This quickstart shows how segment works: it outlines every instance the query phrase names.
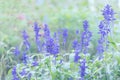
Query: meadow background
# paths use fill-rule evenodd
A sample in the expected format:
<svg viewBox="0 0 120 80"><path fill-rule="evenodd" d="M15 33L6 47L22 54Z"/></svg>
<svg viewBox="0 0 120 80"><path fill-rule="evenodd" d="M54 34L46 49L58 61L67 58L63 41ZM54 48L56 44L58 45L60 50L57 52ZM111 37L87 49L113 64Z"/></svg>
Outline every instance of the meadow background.
<svg viewBox="0 0 120 80"><path fill-rule="evenodd" d="M117 13L117 18L118 18L115 25L115 28L114 28L116 32L120 32L116 30L118 30L120 14L119 10L120 6L120 1L118 0L102 0L98 1L92 0L75 0L77 1L69 0L63 0L59 1L55 0L17 0L11 0L7 1L3 0L0 0L0 26L1 24L0 31L0 36L1 41L6 43L7 44L14 45L15 43L19 43L20 38L20 31L24 29L28 29L30 34L32 34L32 27L35 21L39 23L39 25L43 24L44 23L48 24L51 30L55 31L58 28L62 28L60 27L67 28L68 28L72 30L80 29L82 24L82 21L86 19L87 20L89 21L91 27L90 27L95 33L98 28L99 21L103 18L101 14L102 14L101 11L104 7L106 4L110 4L114 9ZM118 35L117 38L119 37ZM14 35L14 39L13 37Z"/></svg>
<svg viewBox="0 0 120 80"><path fill-rule="evenodd" d="M11 59L11 55L9 51L9 50L22 42L22 38L21 32L24 30L26 30L29 35L31 36L30 40L33 40L34 36L33 28L34 24L34 22L38 22L38 23L41 27L44 23L48 24L52 34L60 28L67 28L69 31L70 41L68 42L72 42L71 39L75 37L75 31L78 30L83 31L82 21L87 20L89 21L90 29L90 30L93 34L92 39L92 44L94 45L92 48L91 52L92 55L95 54L96 50L96 46L97 40L99 36L97 33L98 33L98 27L100 20L102 20L103 19L102 12L103 9L106 4L110 4L116 13L115 15L116 19L116 20L114 23L113 34L113 38L111 39L110 37L111 42L110 46L112 46L109 51L115 55L112 59L111 65L114 64L114 60L113 59L117 59L117 60L120 64L120 57L119 59L120 53L120 7L120 0L58 0L60 1L56 0L0 0L0 80L11 80L11 75L8 75L7 68L11 69L14 62L13 56L13 54ZM106 78L102 79L104 78L87 79L90 80L111 80L120 80L120 74L118 74L120 71L120 65L118 65L115 73L117 75L116 78L112 78L108 77L108 79ZM31 51L34 52L34 46ZM109 56L108 53L107 56ZM10 61L8 60L9 58L10 60ZM43 80L48 80L46 79L45 79ZM11 64L10 62L11 60Z"/></svg>

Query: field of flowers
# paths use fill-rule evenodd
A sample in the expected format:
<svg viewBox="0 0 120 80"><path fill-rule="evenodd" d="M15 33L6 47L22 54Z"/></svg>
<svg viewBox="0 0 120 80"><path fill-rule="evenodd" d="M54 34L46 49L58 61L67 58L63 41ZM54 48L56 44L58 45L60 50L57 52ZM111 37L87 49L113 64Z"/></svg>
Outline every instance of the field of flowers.
<svg viewBox="0 0 120 80"><path fill-rule="evenodd" d="M120 27L119 16L120 14L118 10L120 7L120 1L118 0L118 4L112 0L111 1L107 0L104 4L100 1L95 2L95 0L81 0L76 1L68 0L59 2L56 0L35 0L37 1L31 0L20 0L22 1L16 0L11 0L7 3L5 0L1 0L0 3L1 15L0 20L1 27L0 28L0 80L120 80L120 35L119 37L120 31ZM115 4L117 5L112 5Z"/></svg>

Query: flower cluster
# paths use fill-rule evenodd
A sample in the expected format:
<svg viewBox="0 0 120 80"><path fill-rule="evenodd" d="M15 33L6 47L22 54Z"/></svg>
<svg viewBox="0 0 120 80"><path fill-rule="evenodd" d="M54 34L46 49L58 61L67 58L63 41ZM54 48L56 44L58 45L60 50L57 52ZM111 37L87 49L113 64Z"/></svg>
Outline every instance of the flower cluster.
<svg viewBox="0 0 120 80"><path fill-rule="evenodd" d="M48 27L46 24L44 25L44 37L45 37L45 40L46 42L45 43L46 50L48 53L53 54L54 56L59 53L59 48L61 48L59 47L58 37L56 33L54 34L54 38L51 37L51 35L50 35L50 31ZM55 39L57 39L56 41ZM54 39L54 38L56 38Z"/></svg>
<svg viewBox="0 0 120 80"><path fill-rule="evenodd" d="M48 38L50 39L47 39L46 44L46 50L47 52L52 54L55 55L59 53L59 44L54 42L56 41L52 38Z"/></svg>
<svg viewBox="0 0 120 80"><path fill-rule="evenodd" d="M55 61L54 61L56 65L57 61L57 56L60 51L60 40L63 40L62 44L65 50L66 50L65 47L67 47L66 43L68 39L68 31L67 29L63 29L61 35L59 35L59 32L55 32L54 35L55 36L52 36L48 26L45 24L44 23L44 28L40 28L36 22L34 24L35 39L38 51L42 51L43 47L45 48L45 53L49 53L50 55L54 55ZM85 80L87 64L86 54L88 54L90 42L91 40L92 34L89 30L89 24L87 20L84 20L83 23L83 31L81 35L82 36L78 36L80 35L78 29L76 32L77 36L81 37L79 38L81 39L75 38L72 44L72 46L74 50L75 55L74 58L74 62L76 62L81 65L79 66L80 72L79 71L80 76L80 80ZM98 53L101 55L105 50L108 43L108 36L111 31L110 24L115 20L114 15L115 13L112 8L108 5L104 8L103 12L104 20L101 21L99 25L99 31L100 37L98 41L97 52ZM25 47L22 52L20 52L18 47L15 48L14 53L16 55L17 55L23 52L22 56L22 60L24 64L28 64L27 65L23 65L25 66L29 67L28 66L33 67L31 68L36 67L36 68L40 65L39 63L39 59L41 58L37 58L37 59L33 57L32 58L28 57L27 53L30 48L30 44L28 40L29 37L25 30L22 33L24 46L22 47ZM27 71L28 69L24 68L18 73L17 73L16 69L16 65L12 70L13 80L20 80L18 76L17 74L20 74L19 76L27 76L27 80L29 77L29 80L34 73L32 74L31 72ZM60 56L60 60L59 64L63 65L64 61ZM40 31L42 30L44 31L44 35L42 36L40 35ZM80 52L84 54L81 54L84 55L84 59L82 56L80 56ZM73 79L72 76L68 79L70 80ZM62 34L62 39L58 39L61 37ZM40 38L42 38L41 40L40 42ZM30 66L28 63L30 62ZM42 55L44 55L43 53ZM49 60L48 58L47 60ZM49 65L48 63L47 65Z"/></svg>
<svg viewBox="0 0 120 80"><path fill-rule="evenodd" d="M73 47L75 51L74 62L78 62L78 61L80 58L79 53L82 52L85 54L88 53L88 48L92 35L92 34L88 29L89 25L88 27L88 21L84 20L86 21L83 21L83 26L84 30L81 36L81 42L79 43L77 39L73 41ZM77 34L80 32L76 31L76 35Z"/></svg>
<svg viewBox="0 0 120 80"><path fill-rule="evenodd" d="M113 10L110 5L106 5L103 11L104 20L101 21L99 25L99 31L100 37L98 41L97 52L98 55L99 53L101 59L103 56L102 55L104 51L105 51L107 47L109 42L107 38L109 34L111 31L111 23L115 20L114 16L115 12Z"/></svg>

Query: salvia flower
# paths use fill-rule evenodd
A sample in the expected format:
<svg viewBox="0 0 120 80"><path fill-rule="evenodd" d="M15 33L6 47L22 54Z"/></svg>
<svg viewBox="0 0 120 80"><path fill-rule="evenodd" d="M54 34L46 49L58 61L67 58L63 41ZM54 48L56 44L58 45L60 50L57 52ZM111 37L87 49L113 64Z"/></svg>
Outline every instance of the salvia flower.
<svg viewBox="0 0 120 80"><path fill-rule="evenodd" d="M28 80L32 80L31 79L32 74L30 72L28 75Z"/></svg>
<svg viewBox="0 0 120 80"><path fill-rule="evenodd" d="M68 34L68 30L67 29L63 29L62 33L63 39L63 45L65 45L67 40Z"/></svg>
<svg viewBox="0 0 120 80"><path fill-rule="evenodd" d="M44 36L45 38L49 38L50 36L50 31L47 24L44 24Z"/></svg>
<svg viewBox="0 0 120 80"><path fill-rule="evenodd" d="M77 38L73 41L72 46L74 50L75 55L74 58L74 62L78 62L80 58L79 54L81 50L81 45L78 40ZM76 30L76 35L79 35L80 31L79 33L79 30Z"/></svg>
<svg viewBox="0 0 120 80"><path fill-rule="evenodd" d="M16 67L15 65L12 70L13 79L11 80L20 80L17 74Z"/></svg>
<svg viewBox="0 0 120 80"><path fill-rule="evenodd" d="M32 66L38 66L38 64L37 60L34 60L34 62L32 62Z"/></svg>
<svg viewBox="0 0 120 80"><path fill-rule="evenodd" d="M22 69L22 71L20 73L21 76L26 76L27 75L27 71L24 69Z"/></svg>
<svg viewBox="0 0 120 80"><path fill-rule="evenodd" d="M27 64L28 57L26 53L24 52L22 56L22 60L25 65Z"/></svg>
<svg viewBox="0 0 120 80"><path fill-rule="evenodd" d="M55 55L59 53L59 44L55 42L56 41L52 38L48 38L50 39L47 39L46 44L46 50L47 52L52 54Z"/></svg>
<svg viewBox="0 0 120 80"><path fill-rule="evenodd" d="M76 62L78 62L80 58L79 53L81 53L77 50L75 50L74 62L78 63Z"/></svg>
<svg viewBox="0 0 120 80"><path fill-rule="evenodd" d="M79 34L81 32L78 30L76 30L76 34Z"/></svg>
<svg viewBox="0 0 120 80"><path fill-rule="evenodd" d="M19 55L20 53L20 49L19 51L18 47L15 47L14 51L13 52L15 56Z"/></svg>
<svg viewBox="0 0 120 80"><path fill-rule="evenodd" d="M80 58L79 54L81 50L81 44L77 42L75 42L74 45L74 51L75 55L74 58L74 62L78 63L76 62L78 62ZM76 44L76 45L75 46L75 44Z"/></svg>
<svg viewBox="0 0 120 80"><path fill-rule="evenodd" d="M104 20L101 21L98 27L99 27L99 31L100 37L98 41L97 52L98 55L99 53L100 57L99 56L100 59L103 58L103 54L106 49L107 49L109 41L108 40L108 39L109 32L110 34L112 29L110 28L112 28L111 25L111 22L112 24L115 19L114 16L115 12L113 10L110 5L106 5L103 11Z"/></svg>
<svg viewBox="0 0 120 80"><path fill-rule="evenodd" d="M110 21L111 21L115 20L114 16L115 12L113 10L110 5L106 5L104 9L102 14L103 14L105 20Z"/></svg>
<svg viewBox="0 0 120 80"><path fill-rule="evenodd" d="M86 64L86 60L84 58L81 62L80 67L80 73L81 79L79 80L84 80L84 79L86 72L86 67L87 69Z"/></svg>
<svg viewBox="0 0 120 80"><path fill-rule="evenodd" d="M88 47L91 40L92 34L88 29L89 25L88 26L88 21L86 20L84 21L83 22L83 26L84 30L81 36L81 44L83 53L86 54L88 51Z"/></svg>
<svg viewBox="0 0 120 80"><path fill-rule="evenodd" d="M54 38L55 42L59 44L59 36L60 36L58 32L55 32L54 34Z"/></svg>
<svg viewBox="0 0 120 80"><path fill-rule="evenodd" d="M103 37L107 36L110 31L110 27L108 27L108 23L107 25L104 20L102 20L99 25L99 35L100 33L102 37Z"/></svg>
<svg viewBox="0 0 120 80"><path fill-rule="evenodd" d="M42 35L39 34L40 28L41 27L39 27L37 22L35 22L34 25L35 38L36 43L39 53L41 49L41 47L39 37Z"/></svg>
<svg viewBox="0 0 120 80"><path fill-rule="evenodd" d="M78 45L78 41L79 40L75 39L72 44L73 49L76 49Z"/></svg>
<svg viewBox="0 0 120 80"><path fill-rule="evenodd" d="M34 26L35 37L37 40L40 36L39 32L40 30L40 26L39 28L37 21L36 23L35 21Z"/></svg>
<svg viewBox="0 0 120 80"><path fill-rule="evenodd" d="M98 55L99 53L101 59L103 56L102 56L106 48L107 48L108 40L107 38L109 33L110 33L110 27L107 26L110 24L106 24L104 20L100 22L99 27L99 31L100 37L98 41L97 52Z"/></svg>
<svg viewBox="0 0 120 80"><path fill-rule="evenodd" d="M22 32L22 36L24 41L23 42L26 48L25 49L26 51L30 49L30 44L28 40L29 37L25 30Z"/></svg>

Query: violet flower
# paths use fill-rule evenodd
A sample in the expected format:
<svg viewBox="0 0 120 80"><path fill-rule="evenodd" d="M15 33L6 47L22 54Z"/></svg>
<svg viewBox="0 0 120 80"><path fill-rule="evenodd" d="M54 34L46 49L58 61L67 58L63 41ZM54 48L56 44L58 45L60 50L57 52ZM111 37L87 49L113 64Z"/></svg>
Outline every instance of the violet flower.
<svg viewBox="0 0 120 80"><path fill-rule="evenodd" d="M35 22L34 25L35 38L36 43L39 53L41 49L41 47L39 37L42 35L39 34L40 28L38 25L39 24Z"/></svg>
<svg viewBox="0 0 120 80"><path fill-rule="evenodd" d="M110 21L111 21L115 20L114 16L115 12L113 10L110 5L107 4L102 12L103 12L102 15L103 15L105 20Z"/></svg>
<svg viewBox="0 0 120 80"><path fill-rule="evenodd" d="M27 75L27 71L24 69L22 69L22 71L20 73L21 76L26 76Z"/></svg>
<svg viewBox="0 0 120 80"><path fill-rule="evenodd" d="M23 42L26 48L25 49L26 51L30 49L30 44L28 40L29 37L25 30L22 32L22 36L24 41Z"/></svg>
<svg viewBox="0 0 120 80"><path fill-rule="evenodd" d="M38 64L37 60L34 60L34 62L32 62L32 66L38 66Z"/></svg>
<svg viewBox="0 0 120 80"><path fill-rule="evenodd" d="M78 63L77 62L79 61L80 57L79 55L80 51L76 50L75 51L74 62Z"/></svg>
<svg viewBox="0 0 120 80"><path fill-rule="evenodd" d="M81 44L79 43L77 38L73 41L72 46L74 50L75 55L74 58L74 62L78 62L80 58L79 54L81 50ZM76 30L76 35L79 35L79 30Z"/></svg>
<svg viewBox="0 0 120 80"><path fill-rule="evenodd" d="M20 80L17 74L16 67L15 65L12 70L13 79L11 80Z"/></svg>
<svg viewBox="0 0 120 80"><path fill-rule="evenodd" d="M81 79L79 80L86 80L84 79L86 72L86 67L87 69L86 64L86 60L84 58L81 62L80 69L80 73Z"/></svg>
<svg viewBox="0 0 120 80"><path fill-rule="evenodd" d="M75 39L72 44L73 49L75 50L77 48L78 44L78 40L76 39Z"/></svg>
<svg viewBox="0 0 120 80"><path fill-rule="evenodd" d="M104 20L101 21L99 25L99 31L100 37L98 41L97 52L98 55L99 53L100 57L99 56L100 59L103 58L103 54L106 49L107 49L109 41L108 40L108 39L109 32L110 34L112 29L110 28L112 28L111 25L111 22L112 24L115 19L114 16L115 12L113 10L110 5L106 5L103 11L101 12L103 12Z"/></svg>
<svg viewBox="0 0 120 80"><path fill-rule="evenodd" d="M27 64L28 57L26 53L24 52L22 56L22 60L25 65Z"/></svg>
<svg viewBox="0 0 120 80"><path fill-rule="evenodd" d="M63 39L63 45L64 47L67 41L68 34L68 30L67 29L63 29L62 33Z"/></svg>
<svg viewBox="0 0 120 80"><path fill-rule="evenodd" d="M44 24L44 36L45 38L49 38L50 36L50 31L47 24Z"/></svg>
<svg viewBox="0 0 120 80"><path fill-rule="evenodd" d="M59 46L56 42L55 44L55 40L53 38L49 38L48 40L47 38L46 45L46 50L49 54L50 53L54 55L57 55L59 52Z"/></svg>
<svg viewBox="0 0 120 80"><path fill-rule="evenodd" d="M14 51L13 52L15 56L19 55L20 53L20 49L19 51L18 47L15 47Z"/></svg>
<svg viewBox="0 0 120 80"><path fill-rule="evenodd" d="M88 53L88 47L91 40L92 34L88 29L89 25L88 26L88 21L86 20L82 22L84 23L83 24L84 30L81 36L81 42L82 50L84 54Z"/></svg>

